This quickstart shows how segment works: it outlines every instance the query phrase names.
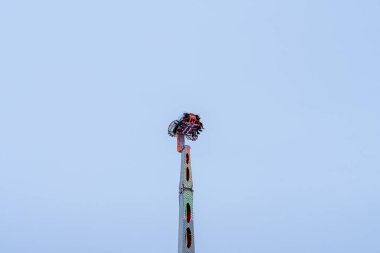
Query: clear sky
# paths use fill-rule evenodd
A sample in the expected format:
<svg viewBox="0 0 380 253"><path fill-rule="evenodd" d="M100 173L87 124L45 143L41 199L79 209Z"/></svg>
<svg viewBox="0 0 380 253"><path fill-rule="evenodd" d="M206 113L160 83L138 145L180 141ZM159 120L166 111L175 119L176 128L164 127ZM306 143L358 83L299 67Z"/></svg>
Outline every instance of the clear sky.
<svg viewBox="0 0 380 253"><path fill-rule="evenodd" d="M221 253L380 253L380 160L380 1L358 1L208 0L77 1L19 1L0 2L0 253L118 253L147 252L168 253L177 251L179 157L174 139L167 135L167 125L187 110L200 114L206 129L197 142L191 143L194 182L195 244L196 252Z"/></svg>

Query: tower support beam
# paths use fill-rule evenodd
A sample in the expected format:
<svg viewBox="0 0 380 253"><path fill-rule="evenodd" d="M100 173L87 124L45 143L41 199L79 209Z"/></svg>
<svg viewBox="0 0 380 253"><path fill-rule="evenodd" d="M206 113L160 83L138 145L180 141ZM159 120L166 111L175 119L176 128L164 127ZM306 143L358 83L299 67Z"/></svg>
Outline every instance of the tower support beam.
<svg viewBox="0 0 380 253"><path fill-rule="evenodd" d="M193 206L193 185L191 163L190 146L184 144L181 154L181 169L180 173L179 194L179 234L178 253L195 253L194 234Z"/></svg>

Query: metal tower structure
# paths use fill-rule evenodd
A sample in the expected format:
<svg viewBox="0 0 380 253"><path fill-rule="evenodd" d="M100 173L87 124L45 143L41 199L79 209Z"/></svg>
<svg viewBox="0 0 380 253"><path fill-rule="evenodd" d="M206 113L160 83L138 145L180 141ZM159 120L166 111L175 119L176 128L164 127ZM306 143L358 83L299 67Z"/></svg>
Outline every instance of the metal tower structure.
<svg viewBox="0 0 380 253"><path fill-rule="evenodd" d="M173 121L169 126L168 132L170 136L177 136L177 150L181 155L181 164L179 188L179 223L178 246L178 253L195 253L194 232L193 207L193 186L191 162L190 147L191 146L185 145L185 137L191 140L195 140L198 138L198 134L203 130L203 126L198 115L185 113L183 117L179 120Z"/></svg>
<svg viewBox="0 0 380 253"><path fill-rule="evenodd" d="M180 172L179 193L179 230L178 253L195 253L194 236L193 204L193 186L191 165L190 146L186 145L181 145L182 149L181 154L181 168ZM180 135L180 141L184 143L184 136Z"/></svg>

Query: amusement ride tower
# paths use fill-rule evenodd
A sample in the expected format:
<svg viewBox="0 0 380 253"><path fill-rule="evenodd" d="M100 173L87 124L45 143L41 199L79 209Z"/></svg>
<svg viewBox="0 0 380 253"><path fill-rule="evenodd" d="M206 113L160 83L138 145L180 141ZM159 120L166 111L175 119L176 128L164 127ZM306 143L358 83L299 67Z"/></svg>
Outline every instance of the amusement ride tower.
<svg viewBox="0 0 380 253"><path fill-rule="evenodd" d="M191 163L190 146L185 145L185 138L195 141L198 137L199 133L202 131L203 127L199 116L191 113L184 113L183 117L174 121L169 125L168 132L171 137L177 136L177 150L181 155L181 165L179 189L179 219L178 252L181 253L195 253L194 240L194 231L193 208L193 187Z"/></svg>

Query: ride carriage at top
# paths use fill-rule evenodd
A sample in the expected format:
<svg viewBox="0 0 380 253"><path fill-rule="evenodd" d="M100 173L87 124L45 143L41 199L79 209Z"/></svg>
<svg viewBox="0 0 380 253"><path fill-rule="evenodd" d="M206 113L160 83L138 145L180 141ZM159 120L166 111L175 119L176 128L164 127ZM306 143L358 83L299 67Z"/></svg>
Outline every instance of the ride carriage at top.
<svg viewBox="0 0 380 253"><path fill-rule="evenodd" d="M198 115L191 113L184 113L182 117L178 120L175 120L170 123L168 130L168 134L172 137L173 137L181 135L185 136L189 140L193 141L197 140L198 136L203 129L203 125Z"/></svg>

